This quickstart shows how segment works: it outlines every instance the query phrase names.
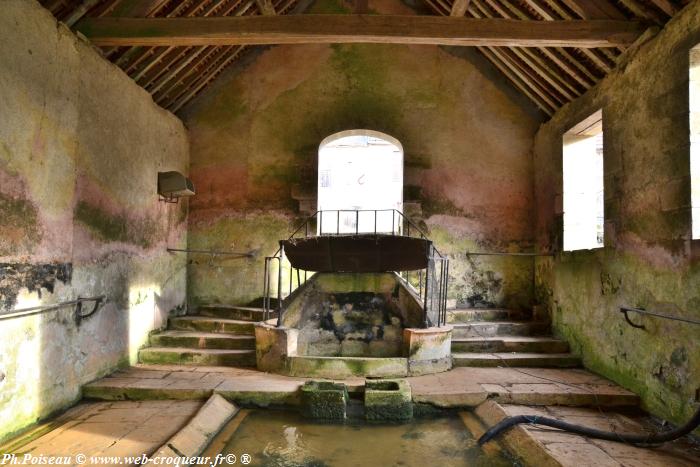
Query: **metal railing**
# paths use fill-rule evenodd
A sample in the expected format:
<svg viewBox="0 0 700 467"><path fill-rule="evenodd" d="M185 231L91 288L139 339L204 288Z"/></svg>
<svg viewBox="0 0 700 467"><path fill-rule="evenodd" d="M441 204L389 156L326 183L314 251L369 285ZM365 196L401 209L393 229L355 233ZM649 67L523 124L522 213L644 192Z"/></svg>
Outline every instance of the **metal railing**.
<svg viewBox="0 0 700 467"><path fill-rule="evenodd" d="M0 313L0 320L3 320L22 317L73 306L75 306L74 317L76 325L80 325L81 321L91 316L96 313L105 300L105 295L91 297L79 297L74 300L59 303L55 304L43 305L25 308L5 311ZM84 302L93 302L93 306L85 315L82 311Z"/></svg>
<svg viewBox="0 0 700 467"><path fill-rule="evenodd" d="M306 219L288 238L288 240L315 236L352 235L367 234L401 236L428 239L426 234L400 211L392 209L380 210L329 210L317 211ZM444 325L446 321L448 280L449 276L449 259L431 244L427 268L416 271L395 271L406 285L415 293L423 306L426 327ZM310 277L309 272L294 268L285 255L283 245L274 254L265 258L263 281L263 300L264 320L269 320L272 313L272 296L276 295L276 307L278 326L281 322L285 300ZM283 283L286 273L285 269L289 270L289 279L287 284ZM276 287L273 292L274 275L276 278ZM334 224L335 229L323 227Z"/></svg>
<svg viewBox="0 0 700 467"><path fill-rule="evenodd" d="M700 325L700 320L696 320L687 318L679 317L674 316L656 312L646 310L642 308L620 307L619 311L624 314L625 319L629 325L635 328L642 329L646 329L643 324L637 324L633 322L630 318L628 313L632 312L644 315L654 316L655 317L666 319L693 324Z"/></svg>

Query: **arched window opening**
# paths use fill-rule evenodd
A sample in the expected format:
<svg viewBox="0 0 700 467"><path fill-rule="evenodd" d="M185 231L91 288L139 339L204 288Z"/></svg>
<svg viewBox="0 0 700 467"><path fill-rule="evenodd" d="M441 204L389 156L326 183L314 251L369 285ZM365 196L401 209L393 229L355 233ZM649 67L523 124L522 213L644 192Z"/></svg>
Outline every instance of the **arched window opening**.
<svg viewBox="0 0 700 467"><path fill-rule="evenodd" d="M380 233L399 232L402 224L399 213L403 210L403 148L399 141L389 135L369 130L350 130L334 134L324 139L319 146L318 177L318 233Z"/></svg>

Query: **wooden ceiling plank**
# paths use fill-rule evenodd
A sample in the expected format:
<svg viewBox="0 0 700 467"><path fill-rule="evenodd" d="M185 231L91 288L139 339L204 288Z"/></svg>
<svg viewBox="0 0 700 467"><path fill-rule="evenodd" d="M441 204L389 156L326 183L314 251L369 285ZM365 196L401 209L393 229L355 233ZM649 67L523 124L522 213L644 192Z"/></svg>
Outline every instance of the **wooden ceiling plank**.
<svg viewBox="0 0 700 467"><path fill-rule="evenodd" d="M571 16L561 8L557 1L545 0L523 0L542 16L545 20L552 21L556 21L561 19L566 20L570 20ZM580 48L582 53L596 66L605 72L609 72L611 68L604 60L600 58L596 52Z"/></svg>
<svg viewBox="0 0 700 467"><path fill-rule="evenodd" d="M580 17L584 19L614 19L621 20L626 19L625 15L609 0L562 0L566 5Z"/></svg>
<svg viewBox="0 0 700 467"><path fill-rule="evenodd" d="M524 82L523 82L516 76L504 65L487 49L483 47L478 47L478 50L520 91L536 105L549 116L551 117L556 109L550 107L540 98L531 91Z"/></svg>
<svg viewBox="0 0 700 467"><path fill-rule="evenodd" d="M463 17L467 11L471 0L454 0L450 12L450 16L455 17Z"/></svg>
<svg viewBox="0 0 700 467"><path fill-rule="evenodd" d="M118 4L111 9L110 17L147 17L155 14L170 0L121 0Z"/></svg>
<svg viewBox="0 0 700 467"><path fill-rule="evenodd" d="M102 0L83 0L80 5L76 8L66 17L61 21L69 27L71 27L75 24L86 15L88 11L98 4Z"/></svg>
<svg viewBox="0 0 700 467"><path fill-rule="evenodd" d="M169 46L293 44L316 43L393 43L404 44L518 46L534 47L551 46L585 48L608 47L631 44L643 31L642 24L635 22L604 20L551 21L517 21L502 19L475 19L432 16L336 15L284 15L276 16L157 18L85 18L78 25L78 30L98 46L124 45Z"/></svg>
<svg viewBox="0 0 700 467"><path fill-rule="evenodd" d="M277 14L271 0L255 0L256 4L261 15L269 16L273 16Z"/></svg>
<svg viewBox="0 0 700 467"><path fill-rule="evenodd" d="M197 49L189 49L192 50L199 50L200 52L190 52L191 54L196 55L191 63L189 68L179 68L176 73L168 73L167 78L160 84L159 88L163 88L167 84L171 84L163 92L167 93L182 80L197 70L202 63L206 63L212 53L216 52L221 47L205 47ZM220 12L221 16L226 16L233 12L237 16L243 15L249 11L255 3L254 0L249 0L242 5L240 1L233 2L225 9ZM203 56L200 51L205 54ZM172 81L175 83L168 83Z"/></svg>
<svg viewBox="0 0 700 467"><path fill-rule="evenodd" d="M531 79L517 66L509 58L500 48L487 46L486 48L494 55L520 79L535 93L549 106L554 109L558 109L559 105L553 101L551 97L545 92L533 83Z"/></svg>
<svg viewBox="0 0 700 467"><path fill-rule="evenodd" d="M654 5L670 17L674 16L680 9L674 3L669 0L650 0Z"/></svg>
<svg viewBox="0 0 700 467"><path fill-rule="evenodd" d="M180 62L171 68L156 81L153 86L148 88L149 92L154 93L158 92L159 90L175 76L181 72L208 49L207 47L201 47L185 55L180 61Z"/></svg>
<svg viewBox="0 0 700 467"><path fill-rule="evenodd" d="M552 73L542 61L533 60L532 56L525 53L526 49L522 49L513 47L508 49L514 54L544 80L558 92L569 100L573 100L576 96L572 94L559 83L556 77L556 73ZM469 10L472 15L478 18L489 18L491 15L484 5L479 2L474 2L473 7Z"/></svg>
<svg viewBox="0 0 700 467"><path fill-rule="evenodd" d="M147 88L155 81L170 69L182 60L183 58L188 56L188 52L193 49L192 47L184 48L175 48L173 47L164 54L149 64L150 65L149 70L142 70L139 74L137 81L142 87Z"/></svg>
<svg viewBox="0 0 700 467"><path fill-rule="evenodd" d="M168 86L158 93L155 98L160 99L170 96L179 95L175 92L178 87L181 88L179 92L180 94L191 85L196 82L201 75L206 74L208 70L215 66L215 64L224 59L228 53L235 50L236 46L230 46L226 47L209 47L205 55L199 60L197 65L194 65L184 73L171 81Z"/></svg>
<svg viewBox="0 0 700 467"><path fill-rule="evenodd" d="M138 82L144 78L151 70L155 70L153 75L157 78L166 67L171 66L173 62L180 56L177 53L168 63L159 63L165 56L175 49L174 47L166 47L159 51L156 56L133 76L131 78ZM190 9L185 11L184 15L191 15L211 0L201 0L198 2L192 3ZM207 15L214 13L218 7L229 0L221 0L212 3L202 14ZM240 2L239 0L234 0L222 13L226 15L236 8ZM150 80L143 84L145 86L153 80ZM175 13L174 11L167 14L171 15ZM252 5L252 0L249 1ZM125 69L129 74L131 73ZM145 58L143 56L139 58Z"/></svg>
<svg viewBox="0 0 700 467"><path fill-rule="evenodd" d="M641 3L636 0L619 0L621 4L625 6L629 10L636 16L647 20L652 21L658 25L662 25L665 23L665 19L662 16L652 9Z"/></svg>
<svg viewBox="0 0 700 467"><path fill-rule="evenodd" d="M174 100L169 102L166 108L170 108L172 112L176 112L178 110L198 93L225 68L234 60L236 59L245 46L237 46L237 49L219 64L211 70L211 72L200 78L199 82L186 89L186 93L180 95Z"/></svg>
<svg viewBox="0 0 700 467"><path fill-rule="evenodd" d="M577 59L564 49L560 48L556 49L556 53L545 48L539 48L540 51L577 81L587 89L598 80L594 76L587 68L581 66ZM508 0L485 0L490 6L501 5L508 9L509 13L504 10L499 11L505 18L525 20L532 19L530 15L525 13ZM556 54L558 53L563 57L561 58Z"/></svg>

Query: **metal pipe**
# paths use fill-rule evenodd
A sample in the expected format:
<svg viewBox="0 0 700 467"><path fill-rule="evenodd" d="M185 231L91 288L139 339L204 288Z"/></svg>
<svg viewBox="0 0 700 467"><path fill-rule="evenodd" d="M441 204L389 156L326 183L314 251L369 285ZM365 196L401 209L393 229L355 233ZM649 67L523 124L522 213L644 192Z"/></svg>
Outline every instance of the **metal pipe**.
<svg viewBox="0 0 700 467"><path fill-rule="evenodd" d="M467 251L466 254L468 256L525 256L530 257L543 256L547 257L548 256L554 256L554 253L540 253L518 252L511 253L509 252L471 252Z"/></svg>
<svg viewBox="0 0 700 467"><path fill-rule="evenodd" d="M263 309L264 321L267 321L268 318L269 302L268 274L269 260L266 256L264 261L264 265L263 288Z"/></svg>
<svg viewBox="0 0 700 467"><path fill-rule="evenodd" d="M166 251L171 252L181 252L201 254L207 254L215 256L225 256L248 257L255 257L254 253L249 252L247 253L236 252L226 251L204 250L184 249L167 248Z"/></svg>
<svg viewBox="0 0 700 467"><path fill-rule="evenodd" d="M686 424L664 433L632 434L605 431L578 425L555 419L530 415L521 415L506 418L489 429L478 439L478 444L482 445L500 434L504 431L513 426L524 423L548 426L560 429L569 432L592 438L635 444L656 444L668 442L689 434L700 425L700 407Z"/></svg>

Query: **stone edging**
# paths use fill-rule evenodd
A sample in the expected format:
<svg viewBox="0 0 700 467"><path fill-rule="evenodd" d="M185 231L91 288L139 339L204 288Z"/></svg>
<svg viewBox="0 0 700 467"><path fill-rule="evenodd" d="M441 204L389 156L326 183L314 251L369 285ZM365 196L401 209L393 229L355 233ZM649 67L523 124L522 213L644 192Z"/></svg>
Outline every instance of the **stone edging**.
<svg viewBox="0 0 700 467"><path fill-rule="evenodd" d="M229 402L219 394L213 394L199 410L192 419L153 454L150 458L163 458L172 459L174 462L166 462L159 465L175 465L184 466L188 463L177 460L183 458L193 458L201 455L213 439L232 418L238 413L239 409L235 404Z"/></svg>
<svg viewBox="0 0 700 467"><path fill-rule="evenodd" d="M527 465L546 467L562 467L561 463L550 455L543 444L538 441L532 434L522 426L516 425L505 432L500 438L499 442L503 445L512 453L521 459L525 461ZM503 419L508 416L503 407L494 401L487 401L477 406L474 412L483 424L489 427L494 425ZM480 437L486 429L478 433L472 433L476 438Z"/></svg>

